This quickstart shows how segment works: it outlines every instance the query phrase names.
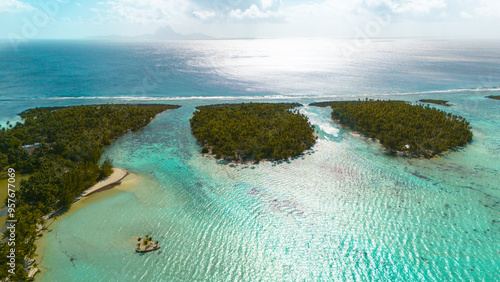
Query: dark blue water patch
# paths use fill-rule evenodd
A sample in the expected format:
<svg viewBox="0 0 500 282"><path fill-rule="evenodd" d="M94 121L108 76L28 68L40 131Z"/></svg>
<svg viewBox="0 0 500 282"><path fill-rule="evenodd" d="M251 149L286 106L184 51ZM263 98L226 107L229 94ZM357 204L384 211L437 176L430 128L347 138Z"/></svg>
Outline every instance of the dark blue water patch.
<svg viewBox="0 0 500 282"><path fill-rule="evenodd" d="M19 98L41 97L45 98L54 97L131 96L135 97L152 96L191 96L195 93L206 95L214 95L216 82L222 80L210 69L189 65L190 54L186 54L181 46L171 44L145 43L118 43L94 41L34 41L21 45L17 53L5 52L9 55L3 56L0 65L0 93ZM217 95L223 95L229 92L226 90L218 91Z"/></svg>
<svg viewBox="0 0 500 282"><path fill-rule="evenodd" d="M500 48L496 41L486 41L479 43L468 41L444 41L428 42L416 41L378 42L365 53L361 53L349 60L334 53L329 53L338 63L326 66L318 65L318 70L305 71L294 69L283 70L279 75L260 65L253 66L248 64L253 58L257 64L263 58L273 61L275 54L262 54L252 49L253 41L242 41L236 46L234 42L220 41L217 46L209 42L121 42L99 41L31 41L20 45L17 52L12 51L8 42L0 42L0 94L7 96L26 99L34 97L93 97L98 96L164 97L264 95L286 91L285 87L307 94L307 83L325 85L320 94L339 95L389 93L458 89L471 89L500 86L500 71L497 66L500 61ZM266 88L261 82L274 77L274 86ZM249 53L245 56L234 56L234 53ZM332 58L325 56L325 63ZM255 81L256 75L263 79ZM249 75L245 77L246 70Z"/></svg>

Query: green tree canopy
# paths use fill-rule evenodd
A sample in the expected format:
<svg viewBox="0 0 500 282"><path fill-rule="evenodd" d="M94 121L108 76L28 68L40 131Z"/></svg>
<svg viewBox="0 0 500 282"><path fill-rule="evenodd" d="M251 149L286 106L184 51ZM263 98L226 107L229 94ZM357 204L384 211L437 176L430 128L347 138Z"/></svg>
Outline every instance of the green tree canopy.
<svg viewBox="0 0 500 282"><path fill-rule="evenodd" d="M368 100L363 101L329 102L313 103L312 106L331 106L333 118L341 124L360 132L368 137L378 139L382 145L392 152L400 152L405 155L417 157L423 156L428 158L458 146L464 146L472 140L471 124L463 118L428 106L414 105L401 101L378 101Z"/></svg>
<svg viewBox="0 0 500 282"><path fill-rule="evenodd" d="M17 174L32 173L29 179L21 182L16 203L16 253L17 263L15 275L10 275L11 281L27 281L26 272L22 263L25 257L32 257L36 249L35 239L37 238L36 225L42 222L41 216L59 208L68 208L76 196L102 178L109 176L112 171L112 161L108 159L100 166L99 161L105 146L127 132L137 130L145 126L158 114L166 110L175 108L179 106L161 105L94 105L84 106L30 109L20 114L24 121L7 130L0 130L0 169L5 170L9 167L14 168ZM5 243L0 243L0 280L8 276L7 257L10 247ZM5 232L4 237L10 235Z"/></svg>
<svg viewBox="0 0 500 282"><path fill-rule="evenodd" d="M297 156L314 145L316 141L313 127L305 116L293 108L301 104L278 104L250 103L248 104L233 104L206 106L198 107L191 121L191 128L194 135L203 146L202 153L210 153L220 158L231 161L253 161L258 162L263 159L276 160L282 160Z"/></svg>

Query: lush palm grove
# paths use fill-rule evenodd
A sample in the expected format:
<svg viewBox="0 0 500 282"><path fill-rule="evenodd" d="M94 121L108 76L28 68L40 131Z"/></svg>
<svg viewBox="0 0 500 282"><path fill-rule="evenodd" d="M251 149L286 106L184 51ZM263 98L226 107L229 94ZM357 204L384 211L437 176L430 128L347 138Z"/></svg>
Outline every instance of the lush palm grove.
<svg viewBox="0 0 500 282"><path fill-rule="evenodd" d="M297 156L314 145L316 141L313 128L306 117L293 108L301 104L277 104L251 103L244 104L205 106L199 107L190 121L192 132L198 141L204 146L201 153L211 153L217 158L222 158L229 161L253 161L258 162L265 159L270 160L282 160Z"/></svg>
<svg viewBox="0 0 500 282"><path fill-rule="evenodd" d="M424 103L428 103L435 104L445 106L451 106L447 103L449 102L445 100L427 99L423 99L418 101Z"/></svg>
<svg viewBox="0 0 500 282"><path fill-rule="evenodd" d="M36 248L35 241L37 237L36 224L42 221L41 216L57 209L69 207L76 196L99 180L111 174L112 170L111 160L106 160L101 166L99 162L105 146L109 144L116 138L130 131L137 130L145 126L159 113L178 106L160 105L95 105L58 108L39 108L26 111L20 114L24 119L24 123L18 123L9 129L3 128L0 132L0 171L5 172L7 167L14 168L17 174L30 173L30 178L26 181L22 181L17 195L16 210L16 255L17 259L16 274L10 277L12 281L24 281L26 274L23 265L23 257L33 257ZM0 279L7 276L6 256L9 248L5 242L0 247ZM21 146L40 143L31 153Z"/></svg>
<svg viewBox="0 0 500 282"><path fill-rule="evenodd" d="M428 158L458 146L463 146L470 142L473 136L470 125L465 119L428 106L414 105L401 101L382 101L366 100L364 101L332 102L315 103L310 105L323 106L332 106L332 118L337 120L342 124L371 138L376 138L391 152L399 152L405 155L418 157L422 156Z"/></svg>

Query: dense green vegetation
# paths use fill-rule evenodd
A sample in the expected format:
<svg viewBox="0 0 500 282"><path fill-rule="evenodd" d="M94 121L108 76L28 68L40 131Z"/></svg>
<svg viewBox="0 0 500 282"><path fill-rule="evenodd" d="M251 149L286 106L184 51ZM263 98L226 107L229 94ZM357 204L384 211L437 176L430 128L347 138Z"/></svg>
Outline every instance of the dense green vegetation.
<svg viewBox="0 0 500 282"><path fill-rule="evenodd" d="M449 102L444 100L426 99L421 99L423 100L419 100L419 102L424 103L428 103L440 105L445 106L451 106L447 103Z"/></svg>
<svg viewBox="0 0 500 282"><path fill-rule="evenodd" d="M293 108L301 104L275 104L251 103L244 104L205 106L199 107L190 121L192 132L199 142L204 146L201 153L211 153L217 158L222 158L229 161L253 161L258 162L265 159L270 160L282 160L297 156L314 145L316 140L313 128L306 117Z"/></svg>
<svg viewBox="0 0 500 282"><path fill-rule="evenodd" d="M382 101L367 100L363 101L331 102L314 103L310 105L317 106L332 106L332 118L343 124L371 138L377 138L391 153L399 152L408 156L423 156L428 158L458 146L462 146L473 140L469 122L462 118L428 106L413 105L400 101Z"/></svg>
<svg viewBox="0 0 500 282"><path fill-rule="evenodd" d="M487 96L487 98L493 99L500 100L500 95L494 96L496 95L490 95L492 96Z"/></svg>
<svg viewBox="0 0 500 282"><path fill-rule="evenodd" d="M30 178L21 182L16 203L16 273L10 276L12 281L23 281L27 279L23 264L23 257L33 258L36 249L35 240L37 236L36 224L42 222L41 216L57 209L69 207L78 194L112 172L111 160L107 160L99 166L99 161L105 146L109 144L116 138L130 131L137 130L145 126L159 113L178 106L158 105L95 105L58 108L39 108L26 111L20 114L24 119L24 123L18 123L10 129L1 129L0 134L0 170L5 171L7 167L13 168L19 176L23 173L32 173ZM5 242L0 247L0 279L8 275L7 255L10 248ZM31 152L22 145L41 144L31 148ZM10 234L5 232L4 239Z"/></svg>

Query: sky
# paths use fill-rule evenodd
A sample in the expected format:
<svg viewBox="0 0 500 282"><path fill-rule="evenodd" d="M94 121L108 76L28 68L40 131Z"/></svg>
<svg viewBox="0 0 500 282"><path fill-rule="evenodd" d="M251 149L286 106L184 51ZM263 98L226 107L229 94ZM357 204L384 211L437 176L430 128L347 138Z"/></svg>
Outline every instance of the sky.
<svg viewBox="0 0 500 282"><path fill-rule="evenodd" d="M500 0L312 0L308 1L288 0L215 0L211 1L193 0L19 0L0 0L0 38L15 40L48 38L55 39L70 39L112 35L133 36L152 34L160 27L169 26L180 34L201 33L218 38L293 38L297 37L356 38L421 37L500 38L500 32L496 31L500 23Z"/></svg>

